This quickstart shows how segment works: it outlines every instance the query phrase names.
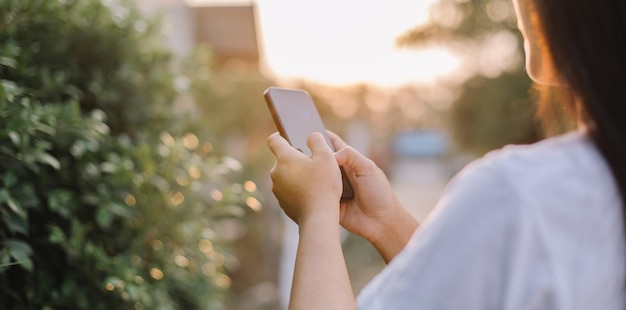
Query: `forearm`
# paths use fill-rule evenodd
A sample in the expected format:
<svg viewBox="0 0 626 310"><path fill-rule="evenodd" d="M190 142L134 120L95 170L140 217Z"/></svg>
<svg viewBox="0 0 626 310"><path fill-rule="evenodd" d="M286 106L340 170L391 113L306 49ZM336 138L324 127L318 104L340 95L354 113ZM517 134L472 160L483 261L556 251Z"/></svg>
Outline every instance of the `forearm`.
<svg viewBox="0 0 626 310"><path fill-rule="evenodd" d="M320 214L308 218L300 224L300 233L289 309L305 310L310 309L355 309L356 307L341 247L339 233L338 216L331 214Z"/></svg>
<svg viewBox="0 0 626 310"><path fill-rule="evenodd" d="M394 212L392 216L382 219L379 221L375 230L377 232L366 239L376 248L386 263L389 263L407 244L415 231L420 225L413 215L408 212L407 210L400 206L397 212Z"/></svg>

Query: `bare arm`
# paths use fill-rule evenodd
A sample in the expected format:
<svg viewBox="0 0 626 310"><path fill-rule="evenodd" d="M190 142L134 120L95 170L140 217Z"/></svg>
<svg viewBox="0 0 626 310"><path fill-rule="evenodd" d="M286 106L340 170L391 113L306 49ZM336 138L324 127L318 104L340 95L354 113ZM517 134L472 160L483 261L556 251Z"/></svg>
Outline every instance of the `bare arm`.
<svg viewBox="0 0 626 310"><path fill-rule="evenodd" d="M310 309L352 309L356 307L344 259L339 236L339 222L340 210L339 203L342 189L341 174L333 153L321 134L312 134L308 142L312 154L311 158L292 148L287 141L275 133L268 140L268 145L276 157L276 163L272 170L273 191L286 214L299 225L299 240L289 309L305 310Z"/></svg>
<svg viewBox="0 0 626 310"><path fill-rule="evenodd" d="M368 236L367 239L376 249L382 257L385 263L389 263L396 255L402 251L419 225L418 221L403 207L399 207L393 215L384 219L376 224L372 224L372 230L376 232Z"/></svg>
<svg viewBox="0 0 626 310"><path fill-rule="evenodd" d="M319 216L311 217L299 225L300 235L291 294L289 309L299 310L304 309L355 309L356 307L340 243L338 217L332 215L320 214Z"/></svg>

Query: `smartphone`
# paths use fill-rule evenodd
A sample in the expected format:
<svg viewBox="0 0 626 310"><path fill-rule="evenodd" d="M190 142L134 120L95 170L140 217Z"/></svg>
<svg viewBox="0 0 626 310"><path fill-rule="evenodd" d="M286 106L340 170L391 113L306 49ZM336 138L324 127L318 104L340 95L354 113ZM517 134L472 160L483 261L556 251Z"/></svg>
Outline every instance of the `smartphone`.
<svg viewBox="0 0 626 310"><path fill-rule="evenodd" d="M306 142L311 133L317 132L321 133L332 150L335 150L327 133L317 109L311 97L306 91L299 89L292 89L273 87L269 87L264 93L264 97L279 132L294 148L309 156L312 154ZM354 197L354 192L342 167L340 167L343 185L342 200L347 200Z"/></svg>

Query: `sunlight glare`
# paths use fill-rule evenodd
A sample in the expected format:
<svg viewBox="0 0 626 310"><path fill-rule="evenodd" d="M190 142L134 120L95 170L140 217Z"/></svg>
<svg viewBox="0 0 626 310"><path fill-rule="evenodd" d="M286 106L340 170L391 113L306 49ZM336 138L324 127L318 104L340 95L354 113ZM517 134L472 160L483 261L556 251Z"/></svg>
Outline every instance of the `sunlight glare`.
<svg viewBox="0 0 626 310"><path fill-rule="evenodd" d="M442 48L426 47L419 50L403 50L395 47L395 39L408 30L429 20L429 9L434 0L391 0L387 1L331 0L303 1L293 0L184 0L191 6L206 5L256 5L257 30L261 60L260 65L263 72L274 79L286 81L297 79L303 79L326 84L344 85L364 83L386 86L401 86L410 83L430 84L440 77L450 75L460 66L460 62L454 54Z"/></svg>
<svg viewBox="0 0 626 310"><path fill-rule="evenodd" d="M340 84L370 83L386 86L394 86L410 83L428 83L440 76L451 73L459 64L457 59L449 52L441 48L430 47L420 50L404 50L395 47L395 39L404 32L428 20L428 9L433 0L358 1L354 0L335 1L331 0L310 1L258 0L258 18L266 68L275 77L281 79L306 79L328 84Z"/></svg>

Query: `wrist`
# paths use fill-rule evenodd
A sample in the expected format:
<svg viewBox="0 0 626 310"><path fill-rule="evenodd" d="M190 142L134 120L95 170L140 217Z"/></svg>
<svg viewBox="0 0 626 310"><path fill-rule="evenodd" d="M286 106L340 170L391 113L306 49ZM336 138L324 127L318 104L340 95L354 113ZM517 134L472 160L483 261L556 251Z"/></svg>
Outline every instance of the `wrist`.
<svg viewBox="0 0 626 310"><path fill-rule="evenodd" d="M418 221L405 209L400 205L395 211L388 216L380 219L373 227L373 233L366 237L366 238L380 253L385 261L388 262L404 248L411 238L413 234L419 225Z"/></svg>
<svg viewBox="0 0 626 310"><path fill-rule="evenodd" d="M305 214L303 214L298 223L301 231L306 227L331 227L338 226L339 222L339 202L330 202L321 200L313 203L307 206Z"/></svg>

